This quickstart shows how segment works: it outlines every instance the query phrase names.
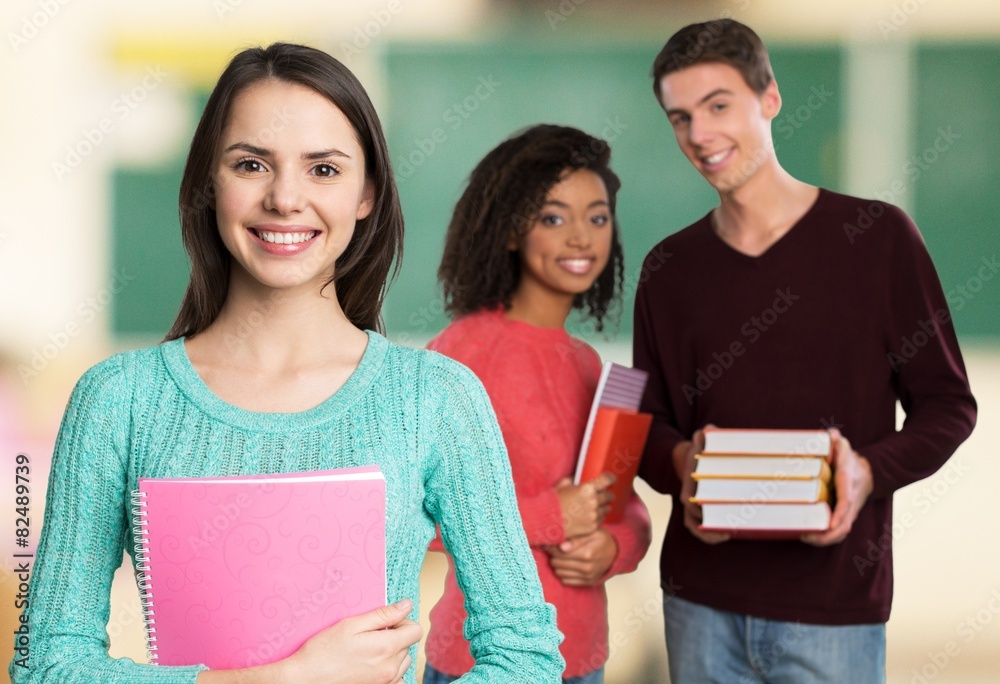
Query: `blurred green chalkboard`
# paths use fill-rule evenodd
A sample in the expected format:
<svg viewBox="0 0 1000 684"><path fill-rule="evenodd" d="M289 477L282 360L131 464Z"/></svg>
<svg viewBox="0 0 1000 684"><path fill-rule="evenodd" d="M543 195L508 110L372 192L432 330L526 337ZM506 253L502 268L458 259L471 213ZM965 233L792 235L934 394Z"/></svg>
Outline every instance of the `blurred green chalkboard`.
<svg viewBox="0 0 1000 684"><path fill-rule="evenodd" d="M127 273L135 278L115 296L112 319L115 333L162 338L172 324L189 277L188 263L181 244L177 205L177 197L182 165L178 164L175 168L151 170L117 170L113 179L114 252L113 261L115 273Z"/></svg>
<svg viewBox="0 0 1000 684"><path fill-rule="evenodd" d="M112 309L112 329L115 334L153 342L162 339L174 321L189 278L189 263L181 241L178 213L178 197L180 182L188 150L187 145L176 151L174 157L161 166L150 168L117 168L112 176L112 263L116 273L126 272L134 276L130 284L115 296ZM187 100L196 121L209 97L207 92L191 92Z"/></svg>
<svg viewBox="0 0 1000 684"><path fill-rule="evenodd" d="M996 137L1000 127L1000 47L995 45L925 46L916 50L916 96L913 108L918 114L908 162L904 170L915 191L914 214L939 273L958 331L964 335L1000 336L1000 187L1000 166L996 162Z"/></svg>
<svg viewBox="0 0 1000 684"><path fill-rule="evenodd" d="M390 44L384 54L388 101L382 113L407 223L404 264L383 311L389 334L405 341L427 339L446 325L436 275L448 219L470 170L487 151L518 129L539 122L573 125L611 141L613 166L624 182L618 204L626 256L626 292L619 334L626 339L630 336L634 288L642 258L658 241L703 216L716 202L718 197L680 154L672 132L652 93L649 69L661 43L645 41L611 44L567 40L552 45L540 39L456 45ZM178 158L160 168L116 170L113 180L113 265L136 276L114 301L113 328L117 335L161 337L171 325L187 282L188 264L180 243L176 198L186 150L178 150ZM773 129L780 160L795 176L836 189L840 185L841 53L835 46L774 46L770 53L785 105ZM191 107L200 113L206 93L192 93ZM586 325L574 324L573 333L594 337Z"/></svg>
<svg viewBox="0 0 1000 684"><path fill-rule="evenodd" d="M407 223L404 265L386 304L386 321L390 332L405 332L417 339L427 338L447 324L435 276L451 211L473 167L486 152L517 130L536 123L570 124L611 142L613 166L623 183L617 204L626 259L626 289L620 336L630 337L634 289L643 257L658 241L703 216L717 201L717 196L681 155L665 116L654 97L649 73L659 42L609 45L571 44L559 45L525 42L463 45L393 45L387 52L389 107L384 119ZM773 125L779 157L791 173L810 182L836 188L839 184L839 137L841 121L841 54L836 47L776 47L770 53L784 101L783 113ZM574 333L592 338L591 329L577 322L570 327Z"/></svg>

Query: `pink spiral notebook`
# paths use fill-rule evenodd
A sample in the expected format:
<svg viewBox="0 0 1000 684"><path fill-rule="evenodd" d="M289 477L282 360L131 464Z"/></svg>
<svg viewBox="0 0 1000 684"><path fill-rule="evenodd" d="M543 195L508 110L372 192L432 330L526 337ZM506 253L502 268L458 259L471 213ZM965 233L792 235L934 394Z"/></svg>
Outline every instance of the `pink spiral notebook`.
<svg viewBox="0 0 1000 684"><path fill-rule="evenodd" d="M139 479L139 490L133 493L137 577L146 625L150 662L165 665L204 664L213 669L236 669L277 661L294 653L310 636L342 619L386 605L385 550L385 480L377 466L312 472L234 477Z"/></svg>

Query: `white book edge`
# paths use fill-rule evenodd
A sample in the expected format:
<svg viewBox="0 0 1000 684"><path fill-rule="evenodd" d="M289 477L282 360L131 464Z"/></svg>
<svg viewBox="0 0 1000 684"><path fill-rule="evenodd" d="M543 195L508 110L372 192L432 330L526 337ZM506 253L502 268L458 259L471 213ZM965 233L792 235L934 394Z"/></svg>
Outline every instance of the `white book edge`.
<svg viewBox="0 0 1000 684"><path fill-rule="evenodd" d="M748 503L752 504L771 503L817 503L823 487L818 479L801 480L733 479L716 478L699 480L692 500L700 504L711 503Z"/></svg>
<svg viewBox="0 0 1000 684"><path fill-rule="evenodd" d="M580 484L586 456L600 404L600 399L609 377L613 363L607 360L603 365L591 407L580 450L578 457L573 482L575 486Z"/></svg>
<svg viewBox="0 0 1000 684"><path fill-rule="evenodd" d="M195 482L205 484L271 484L317 482L356 481L369 480L384 480L385 478L381 471L374 471L355 473L324 473L316 470L316 474L304 473L293 475L284 475L280 473L275 473L271 476L263 475L202 477L180 478L139 478L146 481L154 481L160 484L185 483Z"/></svg>
<svg viewBox="0 0 1000 684"><path fill-rule="evenodd" d="M829 455L832 446L829 433L823 430L780 430L748 429L718 429L706 430L705 436L706 442L701 454L710 455L799 455L824 456ZM766 440L773 443L777 442L779 446L765 447L759 443ZM806 443L803 448L799 442L806 438Z"/></svg>
<svg viewBox="0 0 1000 684"><path fill-rule="evenodd" d="M713 503L703 505L703 526L712 529L770 530L827 529L831 513L829 505L824 501L810 504L789 504L781 503L761 504L739 503ZM796 513L798 519L787 521L789 513ZM822 527L816 526L823 521Z"/></svg>
<svg viewBox="0 0 1000 684"><path fill-rule="evenodd" d="M384 476L380 473L359 473L337 476L303 476L264 478L259 477L234 479L230 478L198 478L197 482L205 484L267 484L321 482L355 481L372 480L385 480ZM160 483L185 482L191 482L191 480L171 479L160 479Z"/></svg>
<svg viewBox="0 0 1000 684"><path fill-rule="evenodd" d="M822 473L822 459L814 456L740 456L699 454L696 458L696 466L693 476L695 480L724 478L739 479L771 479L800 480L816 478Z"/></svg>

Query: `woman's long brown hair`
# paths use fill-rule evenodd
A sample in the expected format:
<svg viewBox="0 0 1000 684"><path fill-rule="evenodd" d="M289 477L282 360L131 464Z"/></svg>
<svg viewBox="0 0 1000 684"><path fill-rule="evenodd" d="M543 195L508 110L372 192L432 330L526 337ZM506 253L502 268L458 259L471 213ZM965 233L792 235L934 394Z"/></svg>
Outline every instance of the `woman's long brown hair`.
<svg viewBox="0 0 1000 684"><path fill-rule="evenodd" d="M191 261L191 276L179 312L165 340L195 335L207 328L219 314L227 296L232 258L219 236L214 206L213 176L220 140L235 98L253 84L272 79L306 86L333 102L349 120L364 151L366 182L373 186L374 205L370 214L357 222L351 241L336 262L332 280L339 303L348 319L359 328L383 332L381 312L390 272L395 276L403 254L403 219L385 138L377 114L362 85L346 66L326 53L303 45L276 43L266 48L258 47L242 51L230 62L211 94L194 135L181 182L179 199L182 240Z"/></svg>

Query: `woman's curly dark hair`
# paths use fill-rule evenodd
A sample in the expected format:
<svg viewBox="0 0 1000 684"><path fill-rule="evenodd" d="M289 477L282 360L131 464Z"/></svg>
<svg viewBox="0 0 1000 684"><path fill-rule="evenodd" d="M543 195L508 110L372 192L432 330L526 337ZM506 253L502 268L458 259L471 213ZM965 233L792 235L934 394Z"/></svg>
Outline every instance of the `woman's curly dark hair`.
<svg viewBox="0 0 1000 684"><path fill-rule="evenodd" d="M445 308L452 317L502 305L508 309L520 281L521 271L519 254L508 249L512 235L522 235L530 229L550 191L569 172L586 169L596 173L603 181L607 190L613 230L609 262L589 290L574 297L573 307L592 317L597 330L602 330L610 308L619 301L623 282L623 255L615 209L620 180L609 167L610 147L605 141L591 136L575 128L543 124L524 129L503 142L487 154L471 173L468 184L457 204L448 228L444 252L438 273L444 292Z"/></svg>

